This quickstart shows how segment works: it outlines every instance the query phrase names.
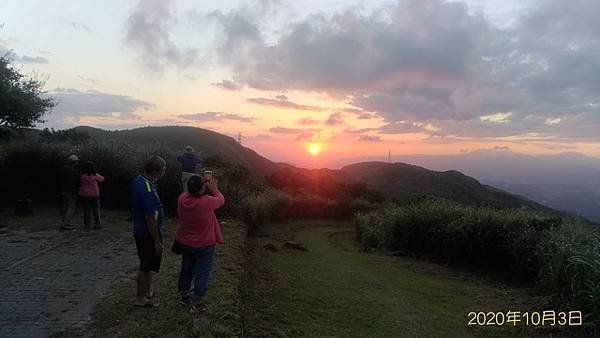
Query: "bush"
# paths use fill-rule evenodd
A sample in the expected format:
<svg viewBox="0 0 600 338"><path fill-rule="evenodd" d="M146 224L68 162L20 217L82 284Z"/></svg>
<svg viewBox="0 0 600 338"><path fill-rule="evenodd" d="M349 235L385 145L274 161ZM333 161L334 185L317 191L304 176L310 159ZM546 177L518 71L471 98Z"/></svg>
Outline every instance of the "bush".
<svg viewBox="0 0 600 338"><path fill-rule="evenodd" d="M579 309L590 315L586 322L600 320L600 236L573 219L564 219L542 213L509 209L499 210L482 207L471 207L440 199L420 198L415 203L391 204L371 212L357 215L354 220L359 240L365 248L373 248L383 251L406 251L429 256L446 261L475 263L515 274L526 280L536 281L554 295L556 304L571 309Z"/></svg>
<svg viewBox="0 0 600 338"><path fill-rule="evenodd" d="M81 144L74 144L70 141L48 142L43 138L28 137L3 143L0 162L0 188L4 193L2 198L6 199L29 198L45 201L57 201L60 195L59 172L67 157L71 154L77 154L82 161L90 160L94 162L99 173L106 177L106 181L101 184L101 201L103 205L118 208L129 208L130 200L129 186L131 181L137 174L141 173L144 162L152 155L158 155L163 157L167 163L167 173L159 184L159 192L167 213L173 213L180 190L176 170L176 155L174 150L158 142L151 144L132 144L124 142L107 140L86 142Z"/></svg>
<svg viewBox="0 0 600 338"><path fill-rule="evenodd" d="M558 226L560 219L540 213L517 210L496 210L492 208L464 206L447 200L435 198L427 198L415 203L400 206L393 204L379 210L362 215L354 220L359 234L371 234L372 230L378 234L379 242L373 245L373 238L365 239L363 244L389 251L403 250L447 260L457 260L503 268L512 267L524 276L535 273L535 262L530 255L541 240L542 230Z"/></svg>
<svg viewBox="0 0 600 338"><path fill-rule="evenodd" d="M553 293L556 303L566 308L582 310L585 314L591 314L586 322L594 321L597 323L600 318L600 236L596 233L591 233L578 224L566 223L550 231L545 231L537 249L537 259L539 263L539 278L542 286Z"/></svg>

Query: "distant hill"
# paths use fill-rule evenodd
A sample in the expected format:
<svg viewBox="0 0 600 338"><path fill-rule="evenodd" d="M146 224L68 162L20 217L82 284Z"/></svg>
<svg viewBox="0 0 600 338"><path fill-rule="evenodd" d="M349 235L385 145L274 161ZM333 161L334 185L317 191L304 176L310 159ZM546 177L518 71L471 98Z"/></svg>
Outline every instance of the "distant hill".
<svg viewBox="0 0 600 338"><path fill-rule="evenodd" d="M477 205L489 205L516 208L525 208L537 210L546 210L543 206L521 197L506 192L499 189L483 185L473 178L465 175L455 170L441 172L429 170L418 166L402 163L372 162L365 162L345 166L340 170L344 175L353 179L365 182L371 187L382 191L387 198L398 198L408 194L428 194L446 198L466 204Z"/></svg>
<svg viewBox="0 0 600 338"><path fill-rule="evenodd" d="M548 155L530 155L515 152L505 148L478 150L459 154L437 155L403 155L393 156L391 160L418 165L428 169L441 171L456 170L475 178L485 185L493 186L513 194L522 196L548 207L584 217L600 224L600 159L588 156L580 153L570 152ZM340 159L329 164L330 168L337 168L348 164L384 160L384 156Z"/></svg>
<svg viewBox="0 0 600 338"><path fill-rule="evenodd" d="M216 155L232 163L244 165L253 173L264 175L273 173L278 170L279 165L263 157L250 148L244 147L238 143L231 137L212 131L204 129L192 127L169 126L163 127L145 127L128 130L110 131L89 127L82 126L74 128L77 132L85 133L94 138L109 138L120 139L134 143L144 143L156 141L160 141L177 149L182 149L187 145L193 146L196 151L202 151L203 156L207 156Z"/></svg>
<svg viewBox="0 0 600 338"><path fill-rule="evenodd" d="M380 190L386 198L391 199L413 194L419 195L428 194L443 197L463 203L481 205L492 205L516 208L545 209L540 205L524 198L510 194L499 189L483 185L475 179L454 170L439 172L426 169L418 166L402 163L369 162L353 164L336 170L326 169L309 169L299 168L283 163L275 163L260 155L253 150L242 146L231 137L212 131L200 128L171 126L167 127L148 127L117 131L109 131L88 127L73 128L78 132L85 133L94 138L108 138L119 139L134 143L162 142L181 150L187 145L191 145L198 151L202 151L206 155L217 155L230 162L244 165L253 173L260 177L268 177L271 182L283 188L309 186L308 191L331 195L335 193L339 187L348 182L363 182L370 188Z"/></svg>

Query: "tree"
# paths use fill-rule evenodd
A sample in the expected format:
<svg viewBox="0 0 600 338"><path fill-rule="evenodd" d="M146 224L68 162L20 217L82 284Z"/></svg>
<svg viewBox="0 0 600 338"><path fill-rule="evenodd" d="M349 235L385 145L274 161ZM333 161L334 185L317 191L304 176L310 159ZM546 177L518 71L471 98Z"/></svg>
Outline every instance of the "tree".
<svg viewBox="0 0 600 338"><path fill-rule="evenodd" d="M23 75L10 64L11 59L3 55L0 59L0 126L18 129L34 127L35 123L43 122L42 116L55 106L55 102L53 98L44 96L43 87L46 81L29 76Z"/></svg>

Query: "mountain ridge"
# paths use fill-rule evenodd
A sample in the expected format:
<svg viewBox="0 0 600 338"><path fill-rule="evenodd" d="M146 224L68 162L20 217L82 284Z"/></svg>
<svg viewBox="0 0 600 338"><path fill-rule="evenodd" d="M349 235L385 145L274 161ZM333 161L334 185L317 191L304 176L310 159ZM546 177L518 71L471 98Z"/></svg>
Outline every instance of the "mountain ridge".
<svg viewBox="0 0 600 338"><path fill-rule="evenodd" d="M134 143L158 141L180 149L187 145L191 145L197 150L203 151L204 155L216 155L233 163L245 165L255 175L261 177L273 177L279 175L278 180L283 185L293 182L297 184L324 184L346 182L361 182L372 188L381 190L387 199L397 198L407 195L420 195L429 194L455 200L462 203L542 210L548 209L524 197L511 194L498 187L489 187L474 178L454 169L441 172L435 171L413 164L399 162L391 163L373 161L348 165L340 169L309 169L297 167L286 163L276 163L262 156L252 149L241 145L231 137L206 129L191 127L170 126L160 127L147 127L115 131L108 131L92 127L80 126L73 129L78 132L85 133L93 137L111 137L123 139Z"/></svg>

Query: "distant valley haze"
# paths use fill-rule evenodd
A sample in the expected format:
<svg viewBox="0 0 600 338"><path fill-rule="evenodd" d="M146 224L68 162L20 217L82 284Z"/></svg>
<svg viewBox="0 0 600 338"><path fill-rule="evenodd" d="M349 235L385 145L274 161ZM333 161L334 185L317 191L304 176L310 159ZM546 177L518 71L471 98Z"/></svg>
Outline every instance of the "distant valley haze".
<svg viewBox="0 0 600 338"><path fill-rule="evenodd" d="M505 148L493 148L464 153L445 155L426 155L420 154L391 156L392 162L400 162L412 164L436 171L458 170L466 175L476 178L483 184L489 185L527 198L546 206L559 210L563 210L585 217L594 222L600 223L600 159L573 152L550 155L530 155L518 153ZM338 168L349 164L370 161L387 161L386 155L377 157L363 157L333 161L327 165L332 168Z"/></svg>

